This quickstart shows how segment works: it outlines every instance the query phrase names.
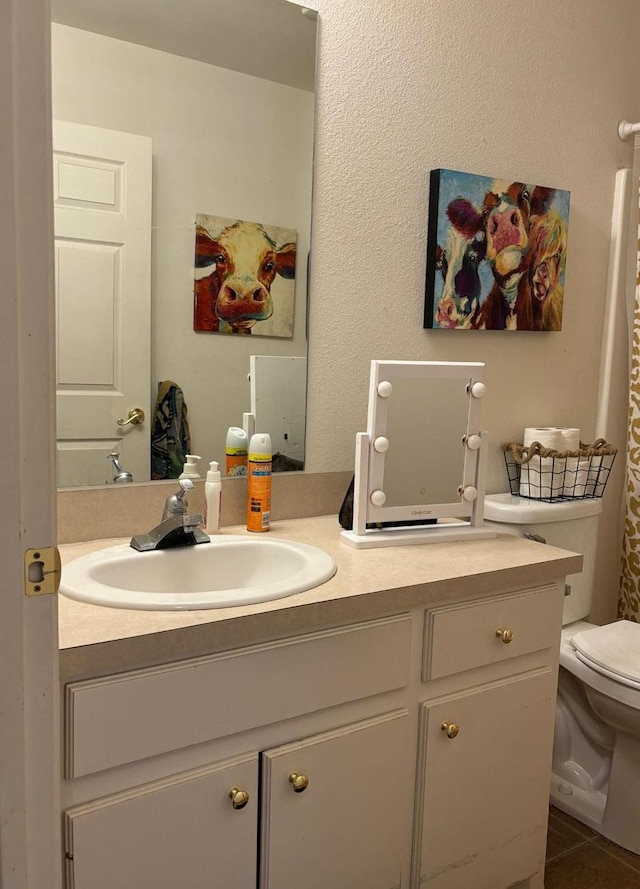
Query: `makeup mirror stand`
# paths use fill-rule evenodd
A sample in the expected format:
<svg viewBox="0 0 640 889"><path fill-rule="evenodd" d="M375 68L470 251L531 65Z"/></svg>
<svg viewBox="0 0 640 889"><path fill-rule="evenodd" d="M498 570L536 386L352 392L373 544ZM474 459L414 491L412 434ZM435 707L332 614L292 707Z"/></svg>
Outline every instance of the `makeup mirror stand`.
<svg viewBox="0 0 640 889"><path fill-rule="evenodd" d="M352 530L342 530L339 538L352 548L371 548L437 542L495 538L496 532L483 525L488 433L477 430L481 398L486 388L480 381L484 365L440 362L384 362L372 361L368 432L356 434L355 471ZM384 459L389 443L387 437L388 404L394 381L414 376L418 379L443 378L450 374L455 379L462 379L468 370L471 380L467 389L471 403L463 441L466 455L462 484L458 487L459 503L406 504L399 508L383 509L386 499L384 484Z"/></svg>

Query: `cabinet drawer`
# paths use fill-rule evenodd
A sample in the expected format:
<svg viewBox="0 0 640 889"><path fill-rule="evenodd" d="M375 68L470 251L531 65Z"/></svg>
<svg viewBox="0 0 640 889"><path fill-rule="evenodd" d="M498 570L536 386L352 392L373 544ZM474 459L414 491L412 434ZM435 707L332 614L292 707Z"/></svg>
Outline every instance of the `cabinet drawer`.
<svg viewBox="0 0 640 889"><path fill-rule="evenodd" d="M67 684L66 691L66 777L77 777L352 701L404 687L408 684L411 629L410 615L400 616L324 631L160 667L136 671L106 678Z"/></svg>
<svg viewBox="0 0 640 889"><path fill-rule="evenodd" d="M557 645L561 629L563 598L557 585L549 585L519 593L461 605L444 606L427 611L425 617L422 681L432 680ZM496 634L501 630L511 631L511 641L506 642Z"/></svg>

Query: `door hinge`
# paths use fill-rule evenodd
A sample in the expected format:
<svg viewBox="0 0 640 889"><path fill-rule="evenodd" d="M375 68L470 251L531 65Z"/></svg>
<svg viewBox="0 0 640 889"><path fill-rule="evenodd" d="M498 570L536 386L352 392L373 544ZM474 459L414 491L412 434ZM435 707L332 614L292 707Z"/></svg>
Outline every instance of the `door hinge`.
<svg viewBox="0 0 640 889"><path fill-rule="evenodd" d="M29 549L25 551L24 561L25 595L29 597L47 595L57 595L61 577L61 562L60 555L57 545L43 548Z"/></svg>

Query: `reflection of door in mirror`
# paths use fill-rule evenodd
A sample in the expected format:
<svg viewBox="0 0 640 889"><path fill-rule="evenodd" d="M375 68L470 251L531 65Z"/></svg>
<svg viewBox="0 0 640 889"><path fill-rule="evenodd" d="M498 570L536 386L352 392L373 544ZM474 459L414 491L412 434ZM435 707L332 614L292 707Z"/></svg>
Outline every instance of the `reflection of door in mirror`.
<svg viewBox="0 0 640 889"><path fill-rule="evenodd" d="M270 429L273 454L273 464L280 471L293 471L302 469L304 465L304 448L307 358L303 357L292 357L252 355L250 367L251 399L251 411L254 417L256 429Z"/></svg>
<svg viewBox="0 0 640 889"><path fill-rule="evenodd" d="M151 142L150 138L54 120L53 134L57 373L57 442L58 480L61 485L101 484L115 475L105 455L118 452L122 465L137 479L149 478L149 422L125 424L130 409L139 408L149 417L150 327Z"/></svg>
<svg viewBox="0 0 640 889"><path fill-rule="evenodd" d="M466 379L437 379L398 378L394 380L392 396L388 399L387 434L389 448L385 455L383 488L386 496L386 507L414 505L428 503L453 503L459 500L458 488L462 483L466 450L463 445L463 438L467 430L469 403Z"/></svg>
<svg viewBox="0 0 640 889"><path fill-rule="evenodd" d="M242 415L250 409L249 367L251 354L307 357L306 321L307 263L310 239L316 16L285 0L178 0L174 2L78 0L52 0L53 113L56 119L148 137L153 145L153 186L151 240L151 354L146 396L153 406L160 381L173 380L182 390L188 410L192 452L223 464L227 428L242 425ZM293 335L273 337L237 336L193 331L195 223L198 214L243 220L297 231ZM89 348L102 350L101 333L108 325L98 324ZM94 446L103 463L113 444ZM141 431L135 427L123 440L126 444ZM148 473L134 473L134 481L148 480ZM131 402L116 418L141 405ZM88 483L104 482L103 477L79 480ZM130 469L123 451L122 466ZM151 416L145 426L153 429ZM69 448L69 464L75 456Z"/></svg>

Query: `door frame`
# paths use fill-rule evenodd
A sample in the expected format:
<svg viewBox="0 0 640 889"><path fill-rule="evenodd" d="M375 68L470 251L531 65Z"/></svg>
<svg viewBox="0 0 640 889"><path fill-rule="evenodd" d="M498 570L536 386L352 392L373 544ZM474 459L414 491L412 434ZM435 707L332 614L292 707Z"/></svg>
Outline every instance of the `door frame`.
<svg viewBox="0 0 640 889"><path fill-rule="evenodd" d="M53 223L51 153L50 12L47 0L7 0L0 5L0 278L2 285L0 305L3 455L2 509L0 513L0 554L2 569L0 596L0 885L5 889L60 889L62 868L60 834L60 738L57 619L56 595L25 596L24 559L25 550L51 547L56 541L53 252Z"/></svg>

